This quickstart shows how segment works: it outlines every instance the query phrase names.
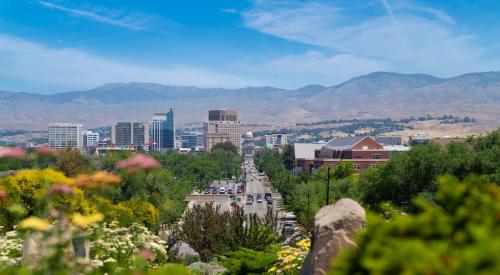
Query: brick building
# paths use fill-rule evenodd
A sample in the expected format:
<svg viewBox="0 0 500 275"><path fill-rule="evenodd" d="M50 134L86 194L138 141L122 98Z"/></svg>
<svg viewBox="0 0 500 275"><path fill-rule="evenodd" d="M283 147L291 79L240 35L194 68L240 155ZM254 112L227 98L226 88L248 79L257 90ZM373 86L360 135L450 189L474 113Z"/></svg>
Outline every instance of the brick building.
<svg viewBox="0 0 500 275"><path fill-rule="evenodd" d="M385 150L381 144L376 141L371 137L365 136L356 136L354 137L339 137L331 140L319 149L314 149L314 158L296 158L295 163L296 166L295 171L302 171L306 170L311 172L319 168L324 165L334 166L341 161L349 161L354 163L357 172L373 167L389 160L390 154L389 150Z"/></svg>

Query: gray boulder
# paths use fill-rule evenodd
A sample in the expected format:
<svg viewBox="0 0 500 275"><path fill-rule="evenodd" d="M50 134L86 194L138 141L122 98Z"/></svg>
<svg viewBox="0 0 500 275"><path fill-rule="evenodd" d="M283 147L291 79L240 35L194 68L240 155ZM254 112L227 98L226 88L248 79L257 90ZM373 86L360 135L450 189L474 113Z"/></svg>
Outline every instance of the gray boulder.
<svg viewBox="0 0 500 275"><path fill-rule="evenodd" d="M365 211L358 203L351 199L341 199L334 204L322 207L315 217L315 223L312 241L311 250L305 261L300 274L326 274L330 268L331 261L338 256L340 251L344 248L356 246L352 239L358 230L364 226L366 221L366 215Z"/></svg>

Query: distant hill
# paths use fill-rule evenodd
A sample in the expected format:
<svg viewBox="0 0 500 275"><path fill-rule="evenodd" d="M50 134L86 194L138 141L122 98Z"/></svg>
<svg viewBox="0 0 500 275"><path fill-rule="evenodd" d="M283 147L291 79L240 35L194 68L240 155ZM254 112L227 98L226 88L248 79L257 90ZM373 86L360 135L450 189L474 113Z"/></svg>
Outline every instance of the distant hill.
<svg viewBox="0 0 500 275"><path fill-rule="evenodd" d="M413 115L438 114L467 115L478 119L481 123L500 126L500 72L471 73L449 78L439 78L424 74L403 74L383 72L376 72L366 75L357 77L332 87L309 85L296 90L289 90L270 87L250 87L237 89L208 88L173 86L150 83L111 83L86 91L66 92L48 95L29 93L0 91L0 129L11 128L44 129L49 122L68 121L83 123L85 127L109 125L115 121L126 120L149 121L153 113L174 108L179 124L205 121L208 109L217 108L232 108L240 111L240 119L246 123L269 123L290 124L300 122L339 118L401 117Z"/></svg>

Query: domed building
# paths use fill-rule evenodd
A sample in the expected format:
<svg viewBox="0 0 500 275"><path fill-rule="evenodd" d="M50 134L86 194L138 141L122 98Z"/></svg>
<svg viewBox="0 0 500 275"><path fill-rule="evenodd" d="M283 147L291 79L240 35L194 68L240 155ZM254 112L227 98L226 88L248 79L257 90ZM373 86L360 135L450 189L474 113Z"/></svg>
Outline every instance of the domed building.
<svg viewBox="0 0 500 275"><path fill-rule="evenodd" d="M243 135L242 150L242 155L245 157L250 157L254 156L255 152L255 144L253 134L252 132L248 131Z"/></svg>

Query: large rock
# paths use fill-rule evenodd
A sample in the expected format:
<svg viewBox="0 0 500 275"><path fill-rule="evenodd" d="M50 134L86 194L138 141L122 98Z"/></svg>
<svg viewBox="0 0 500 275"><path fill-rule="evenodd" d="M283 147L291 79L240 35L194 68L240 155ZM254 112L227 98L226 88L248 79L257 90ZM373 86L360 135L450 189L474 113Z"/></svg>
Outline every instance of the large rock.
<svg viewBox="0 0 500 275"><path fill-rule="evenodd" d="M310 252L306 259L300 274L326 274L330 268L330 264L333 258L337 257L342 249L349 247L356 246L352 239L357 231L365 225L366 219L365 210L356 202L350 199L341 199L334 204L322 207L315 217L315 224L312 243Z"/></svg>

